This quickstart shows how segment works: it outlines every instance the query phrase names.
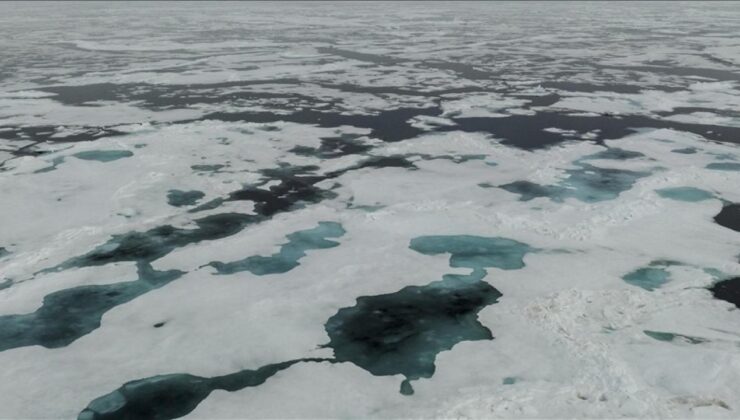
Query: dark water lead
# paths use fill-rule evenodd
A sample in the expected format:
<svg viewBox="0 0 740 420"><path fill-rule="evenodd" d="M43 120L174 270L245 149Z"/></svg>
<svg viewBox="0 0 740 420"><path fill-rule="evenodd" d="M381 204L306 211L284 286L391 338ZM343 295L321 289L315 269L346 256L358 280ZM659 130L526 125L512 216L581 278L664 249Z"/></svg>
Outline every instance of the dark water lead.
<svg viewBox="0 0 740 420"><path fill-rule="evenodd" d="M726 301L733 304L738 308L740 308L740 276L728 279L714 283L709 289L715 298Z"/></svg>
<svg viewBox="0 0 740 420"><path fill-rule="evenodd" d="M227 197L213 199L188 211L195 212L217 208L226 202L239 201L250 201L254 203L254 212L263 218L268 218L278 213L294 210L308 204L315 203L336 197L336 193L331 190L336 187L337 183L328 189L317 187L316 184L336 178L350 171L359 170L367 168L379 168L396 167L412 169L417 169L405 156L393 156L369 156L356 164L321 175L313 174L320 169L315 165L295 166L284 164L277 168L264 169L260 171L264 178L258 184L246 186L239 190L230 192ZM278 182L268 187L264 186L269 182Z"/></svg>
<svg viewBox="0 0 740 420"><path fill-rule="evenodd" d="M333 248L340 244L327 238L339 238L346 233L341 224L334 222L324 222L318 222L317 227L292 233L287 235L288 243L282 244L279 252L268 257L260 256L251 256L241 260L227 263L215 261L208 264L216 269L218 274L231 274L244 271L248 271L256 275L262 275L284 273L291 270L299 265L299 260L305 256L308 250Z"/></svg>
<svg viewBox="0 0 740 420"><path fill-rule="evenodd" d="M649 330L644 330L643 333L648 336L656 340L661 341L667 342L680 341L686 342L692 344L699 344L704 343L710 341L700 337L690 336L666 332L653 331Z"/></svg>
<svg viewBox="0 0 740 420"><path fill-rule="evenodd" d="M640 158L645 156L644 154L636 151L628 150L615 147L610 147L599 152L589 155L583 157L579 159L579 161L604 159L605 160L624 160Z"/></svg>
<svg viewBox="0 0 740 420"><path fill-rule="evenodd" d="M138 279L133 281L101 285L80 286L58 291L45 296L41 307L32 313L0 316L0 351L23 346L40 345L49 348L65 346L99 327L103 314L111 309L181 277L185 273L177 270L155 271L149 263L179 247L205 240L219 239L236 233L255 220L253 216L234 213L224 213L195 220L196 229L180 229L167 225L158 227L145 232L132 232L121 235L114 235L111 240L85 255L71 258L58 266L44 270L39 273L53 272L74 268L105 265L114 262L133 261L137 263Z"/></svg>
<svg viewBox="0 0 740 420"><path fill-rule="evenodd" d="M190 166L192 170L198 172L213 172L215 173L226 167L225 165L221 164L198 164Z"/></svg>
<svg viewBox="0 0 740 420"><path fill-rule="evenodd" d="M238 122L271 123L282 121L314 125L327 128L335 128L343 126L351 126L359 128L366 128L371 130L369 136L387 142L394 142L412 138L425 133L422 129L412 126L408 120L422 115L439 116L443 111L437 106L425 108L400 108L383 110L374 115L347 114L338 112L326 112L314 109L305 108L293 109L290 114L277 113L269 111L217 112L207 114L194 120L184 120L177 123L190 123L196 121L212 120Z"/></svg>
<svg viewBox="0 0 740 420"><path fill-rule="evenodd" d="M562 202L568 198L573 198L586 203L592 203L615 199L623 192L629 190L638 179L648 176L649 172L598 167L585 162L589 160L595 160L604 159L621 160L641 157L642 153L610 148L601 152L581 158L572 163L579 168L565 170L566 178L553 185L542 185L527 181L515 181L498 187L520 196L519 201L527 201L540 197L545 197L555 202Z"/></svg>
<svg viewBox="0 0 740 420"><path fill-rule="evenodd" d="M688 202L698 202L714 198L713 194L707 191L692 187L674 187L670 188L657 189L656 192L661 197L674 200Z"/></svg>
<svg viewBox="0 0 740 420"><path fill-rule="evenodd" d="M707 169L727 171L740 171L740 163L734 162L713 162L706 165Z"/></svg>
<svg viewBox="0 0 740 420"><path fill-rule="evenodd" d="M358 298L358 306L341 309L327 321L326 328L331 340L327 346L334 350L335 359L305 358L267 365L255 370L247 370L212 378L205 378L187 374L162 375L130 382L116 390L91 402L79 415L78 419L167 419L180 417L189 413L214 390L219 389L231 392L261 384L276 373L297 363L308 362L323 362L336 363L349 361L376 375L391 375L402 374L408 378L401 383L401 392L408 395L414 393L409 380L432 376L436 354L466 340L489 340L493 338L490 330L478 322L477 314L483 307L496 302L501 295L495 288L480 280L487 274L483 267L496 267L509 270L523 268L523 255L536 250L525 244L504 238L488 238L473 236L430 236L413 239L410 248L427 255L450 253L450 266L472 268L470 275L445 275L442 280L421 287L411 286L392 294Z"/></svg>
<svg viewBox="0 0 740 420"><path fill-rule="evenodd" d="M610 115L586 116L567 113L561 110L538 111L532 115L511 115L504 117L471 117L451 118L457 125L441 127L436 131L487 132L498 138L504 139L500 143L524 149L537 149L580 138L583 133L591 132L596 135L593 141L600 143L607 139L618 139L637 132L640 128L669 129L694 133L710 140L733 143L740 141L740 127L734 127L684 123L638 115ZM565 133L557 133L543 130L553 127L582 133L575 136Z"/></svg>
<svg viewBox="0 0 740 420"><path fill-rule="evenodd" d="M23 346L40 345L50 349L65 346L98 328L102 317L109 310L178 279L186 273L177 270L155 271L149 263L166 254L177 246L205 239L215 239L241 228L249 219L237 217L237 224L230 218L209 216L195 221L200 229L180 230L168 226L164 231L166 235L157 228L144 234L137 232L116 237L87 255L71 259L60 266L46 271L99 265L121 261L137 261L138 279L134 281L101 285L79 286L55 292L45 296L41 308L32 313L0 316L0 351ZM250 257L231 266L227 264L220 269L249 269L261 274L284 272L298 266L298 260L305 255L305 250L335 247L338 243L325 238L343 236L344 231L339 223L323 222L316 228L288 235L290 242L282 247L280 253L270 257Z"/></svg>
<svg viewBox="0 0 740 420"><path fill-rule="evenodd" d="M133 156L133 152L126 150L92 150L88 151L84 151L76 153L72 155L76 158L84 160L90 160L102 162L109 162Z"/></svg>
<svg viewBox="0 0 740 420"><path fill-rule="evenodd" d="M493 78L494 74L489 72L477 69L474 66L458 62L451 62L440 60L429 60L415 61L405 58L401 58L388 55L382 55L365 53L331 47L318 47L317 52L324 54L330 54L353 60L363 61L382 66L391 66L403 63L408 63L423 68L428 68L444 70L448 70L456 73L463 78L474 80L489 80Z"/></svg>
<svg viewBox="0 0 740 420"><path fill-rule="evenodd" d="M681 88L674 88L666 86L643 85L616 83L609 83L601 85L591 83L583 82L557 81L548 81L541 83L541 87L548 89L556 89L568 92L586 92L590 93L597 92L611 92L627 94L637 94L644 90L659 90L671 92L681 90Z"/></svg>
<svg viewBox="0 0 740 420"><path fill-rule="evenodd" d="M244 370L230 374L209 378L185 374L175 374L161 375L129 382L112 392L94 400L78 415L78 420L112 420L171 419L184 416L191 412L214 390L222 390L233 392L246 388L258 386L277 373L298 363L315 362L335 362L331 359L305 358L265 365L255 370ZM242 414L248 418L247 413Z"/></svg>
<svg viewBox="0 0 740 420"><path fill-rule="evenodd" d="M721 211L714 218L715 222L720 225L729 229L731 229L737 232L740 232L740 204L736 203L726 203L723 207Z"/></svg>
<svg viewBox="0 0 740 420"><path fill-rule="evenodd" d="M350 362L376 375L402 375L406 377L400 388L401 393L408 395L414 393L410 381L434 375L436 354L451 348L461 341L490 340L494 338L490 330L478 321L477 314L483 307L496 303L501 293L482 279L487 275L485 268L491 267L509 270L524 268L523 256L534 249L525 244L509 239L461 235L457 236L426 236L413 239L409 248L426 255L451 254L449 266L473 269L469 275L447 274L440 280L424 286L408 286L396 292L382 295L358 297L355 306L342 308L324 324L331 341L325 346L333 349L337 362Z"/></svg>
<svg viewBox="0 0 740 420"><path fill-rule="evenodd" d="M199 103L223 103L236 100L270 98L301 98L303 95L238 91L224 92L220 89L245 87L267 83L274 84L299 84L300 81L293 79L275 79L264 81L255 80L200 84L172 84L160 85L145 83L97 83L81 85L67 86L62 85L42 87L38 90L57 94L49 98L66 105L85 106L93 106L96 101L136 102L139 107L151 110L178 108L186 108Z"/></svg>
<svg viewBox="0 0 740 420"><path fill-rule="evenodd" d="M185 191L183 190L173 189L168 191L167 196L167 200L169 205L176 207L188 206L196 204L200 200L206 195L201 191L195 190L191 190Z"/></svg>
<svg viewBox="0 0 740 420"><path fill-rule="evenodd" d="M63 290L47 295L41 308L30 314L0 316L0 351L12 348L37 344L50 348L65 346L99 327L102 315L109 310L181 277L185 273L175 270L160 272L153 269L150 263L179 247L205 240L219 239L236 233L259 218L236 213L225 213L205 217L194 221L197 229L180 229L167 225L158 227L145 232L133 232L121 235L114 235L112 239L85 255L72 258L60 265L43 271L52 272L72 268L104 265L112 262L137 261L139 279L135 281L103 285L81 286ZM339 224L326 222L313 229L289 235L290 242L282 247L280 254L235 263L238 270L240 263L268 272L284 272L296 266L306 250L332 247L339 244L324 238L340 236L345 233Z"/></svg>
<svg viewBox="0 0 740 420"><path fill-rule="evenodd" d="M260 171L264 178L257 185L249 185L239 190L230 192L227 197L213 199L196 207L188 212L197 212L217 208L226 202L239 201L250 201L254 203L254 212L263 219L268 218L276 214L297 208L306 203L317 203L325 199L336 197L335 193L320 188L313 185L332 177L327 175L320 176L312 174L318 167L313 165L303 166L293 166L285 165L277 168L265 169ZM264 185L271 182L278 183L265 188Z"/></svg>
<svg viewBox="0 0 740 420"><path fill-rule="evenodd" d="M472 154L450 155L439 155L419 154L417 155L407 155L410 156L419 156L423 160L433 160L442 159L451 161L457 164L465 163L469 161L484 160L489 156L485 154ZM497 163L490 161L486 162L486 164L490 166L497 166Z"/></svg>
<svg viewBox="0 0 740 420"><path fill-rule="evenodd" d="M48 348L56 348L65 346L98 328L103 314L115 307L130 301L148 292L161 287L179 278L185 273L177 270L163 271L156 271L147 263L141 262L137 264L138 272L138 279L133 281L109 284L80 286L58 291L45 296L41 307L32 313L7 315L0 316L0 351L27 346L38 345Z"/></svg>
<svg viewBox="0 0 740 420"><path fill-rule="evenodd" d="M357 139L362 136L355 134L349 134L345 133L335 137L327 137L321 138L321 144L318 148L303 146L297 146L289 151L302 156L310 156L325 159L332 159L348 155L359 154L364 154L373 148L373 146L364 144Z"/></svg>
<svg viewBox="0 0 740 420"><path fill-rule="evenodd" d="M31 139L37 142L62 143L93 141L103 137L123 136L129 133L116 130L108 127L94 126L82 126L68 125L64 127L71 129L73 133L62 137L57 130L57 126L44 125L40 126L8 126L9 130L0 131L0 139L15 140L20 140L22 141Z"/></svg>
<svg viewBox="0 0 740 420"><path fill-rule="evenodd" d="M159 226L144 232L131 232L112 236L110 240L104 244L99 246L87 254L71 258L58 266L41 271L43 272L61 271L65 269L104 265L113 262L133 261L141 263L149 263L166 255L177 248L202 241L220 239L237 233L247 226L260 220L258 217L239 213L222 213L204 217L193 221L197 227L193 229L184 229L166 225Z"/></svg>

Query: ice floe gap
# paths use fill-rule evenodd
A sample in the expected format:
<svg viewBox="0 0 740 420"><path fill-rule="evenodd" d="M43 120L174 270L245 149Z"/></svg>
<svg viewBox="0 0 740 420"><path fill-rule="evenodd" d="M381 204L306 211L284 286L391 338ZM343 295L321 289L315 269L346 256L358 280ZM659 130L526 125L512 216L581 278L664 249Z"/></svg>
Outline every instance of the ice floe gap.
<svg viewBox="0 0 740 420"><path fill-rule="evenodd" d="M89 160L101 162L109 162L133 156L133 152L126 150L90 150L76 153L72 155L73 157L84 160Z"/></svg>
<svg viewBox="0 0 740 420"><path fill-rule="evenodd" d="M117 390L93 400L78 416L78 420L97 420L131 418L173 419L181 417L191 412L214 390L237 391L245 388L258 386L279 372L299 363L310 363L335 362L331 359L305 358L271 364L252 370L245 370L221 376L207 378L186 374L170 374L132 381L123 385Z"/></svg>
<svg viewBox="0 0 740 420"><path fill-rule="evenodd" d="M555 185L541 185L528 181L518 181L498 186L505 190L520 195L520 201L528 201L540 197L544 197L556 202L562 202L568 198L573 198L583 202L590 203L616 199L623 192L630 189L638 179L649 176L651 172L625 170L625 169L606 168L586 163L587 160L598 160L602 159L623 160L645 156L641 153L614 148L610 148L604 151L577 159L572 163L577 169L565 169L566 177Z"/></svg>
<svg viewBox="0 0 740 420"><path fill-rule="evenodd" d="M65 2L40 15L30 4L0 5L0 22L11 35L0 40L5 59L0 74L0 192L1 245L13 253L0 259L0 313L10 316L52 313L43 298L68 289L138 282L137 265L149 265L154 272L186 271L179 279L107 311L96 331L54 351L37 344L0 352L0 366L13 381L0 382L0 418L72 417L93 400L81 418L184 414L199 418L413 418L559 417L612 418L735 418L739 401L738 348L738 313L734 305L712 297L711 287L740 275L736 233L724 207L739 202L738 137L737 7L727 3L668 8L661 4L583 4L576 13L559 3L538 3L537 18L522 4L399 4L396 13L362 3L345 10L335 4L197 4L174 8L164 4L112 4L103 14ZM255 385L279 362L331 355L324 322L361 298L386 297L408 286L430 291L429 281L467 288L481 272L467 267L448 268L446 252L434 257L408 250L408 240L432 234L511 238L543 248L573 250L571 254L540 252L528 258L526 270L487 269L503 297L472 314L471 330L492 329L497 341L468 340L435 355L432 379L372 375L354 363L299 362L258 386L213 388L213 379L248 368ZM258 220L230 236L178 246L158 259L143 240L144 262L132 259L28 276L90 253L115 238L171 226L173 234L199 228L194 220L226 213L253 215ZM309 251L294 270L276 277L234 273L235 282L196 268L210 261L236 262L249 255L278 256L287 234L315 227L318 220L337 220L346 230L337 248ZM595 202L543 197L527 201L497 186L524 180L543 187L557 186L579 169L648 172L614 198ZM621 278L641 268L666 269L670 280L649 292ZM75 158L80 151L129 149L135 155L107 162ZM610 156L574 163L578 158L606 150L609 145ZM170 247L165 229L151 241ZM629 158L614 148L645 155Z"/></svg>
<svg viewBox="0 0 740 420"><path fill-rule="evenodd" d="M268 257L260 256L251 256L241 260L227 263L216 261L211 262L206 265L213 266L218 274L231 274L248 271L256 275L278 274L287 272L299 265L299 260L307 255L305 251L337 247L339 243L328 238L339 238L346 232L338 222L319 222L318 226L314 228L295 232L287 235L288 242L280 246L279 252Z"/></svg>
<svg viewBox="0 0 740 420"><path fill-rule="evenodd" d="M100 320L104 313L145 293L163 286L186 273L178 270L158 271L152 268L151 262L166 255L176 248L206 240L214 240L235 234L254 221L255 217L234 213L224 213L195 220L196 229L182 229L167 225L157 227L145 232L132 232L121 235L114 235L108 242L81 256L72 258L57 266L40 271L36 275L70 269L104 265L118 262L131 261L137 264L138 279L134 281L101 285L80 286L55 292L45 296L42 307L30 314L16 315L7 315L0 317L0 330L4 338L0 350L37 344L50 348L65 346L100 326Z"/></svg>
<svg viewBox="0 0 740 420"><path fill-rule="evenodd" d="M192 241L178 242L175 238L167 245L160 229L142 234L137 233L121 238L116 238L85 256L74 258L60 266L45 271L55 271L106 264L123 261L136 261L138 277L135 281L75 287L58 291L45 296L41 307L32 313L20 315L0 315L0 351L23 346L38 345L49 348L56 348L65 346L98 328L103 315L112 308L126 303L146 293L164 286L187 273L179 270L157 271L151 265L152 261L166 255L175 248ZM259 275L284 273L298 266L301 258L305 257L308 250L331 248L340 244L327 238L341 237L345 232L339 223L331 222L320 222L316 228L295 232L288 235L289 242L282 245L279 253L269 257L254 256L232 263L213 262L209 264L216 268L219 274L230 274L241 271L249 271ZM194 241L213 239L213 235L223 235L224 231L210 231ZM191 231L171 230L164 227L170 236L196 234ZM195 222L202 231L212 227L201 219ZM243 227L238 225L227 232L233 234L233 229ZM208 223L212 223L214 219L208 219Z"/></svg>
<svg viewBox="0 0 740 420"><path fill-rule="evenodd" d="M168 190L167 197L167 201L170 206L177 207L190 206L195 204L206 195L202 191L194 190L185 191L176 189Z"/></svg>
<svg viewBox="0 0 740 420"><path fill-rule="evenodd" d="M734 203L725 203L720 212L714 217L714 221L720 225L729 229L731 229L737 232L740 232L740 204Z"/></svg>
<svg viewBox="0 0 740 420"><path fill-rule="evenodd" d="M710 341L704 338L673 333L647 330L642 331L648 336L656 340L666 342L682 341L691 344L701 344Z"/></svg>
<svg viewBox="0 0 740 420"><path fill-rule="evenodd" d="M705 167L708 169L714 170L729 171L740 171L740 163L734 162L712 162Z"/></svg>
<svg viewBox="0 0 740 420"><path fill-rule="evenodd" d="M357 307L342 309L328 321L326 327L332 341L328 344L335 352L335 359L305 358L270 364L255 370L247 370L212 378L206 378L183 374L163 375L129 382L110 394L97 398L80 414L80 418L104 419L130 416L166 418L180 417L190 412L216 388L232 392L251 386L258 386L274 374L297 363L314 362L338 363L349 360L376 375L391 375L402 373L408 378L401 383L401 392L405 394L413 393L409 380L432 376L434 369L434 357L436 352L449 349L458 341L492 339L490 331L476 321L476 313L484 306L495 302L501 294L482 280L486 273L484 267L494 267L506 270L515 270L524 267L523 256L536 250L520 242L503 238L488 238L462 235L422 237L412 240L410 248L427 256L450 252L450 266L470 268L474 271L469 275L447 274L441 280L422 287L411 286L393 294L359 298ZM349 348L339 342L340 338L352 323L343 316L347 310L360 310L363 300L376 307L364 315L370 316L370 324L356 324L357 329L368 329L379 345L388 351L383 352L363 345L363 341L348 341ZM421 344L429 344L437 342L439 349L431 351ZM362 362L380 358L368 366ZM438 305L445 309L441 314ZM398 352L388 352L395 347Z"/></svg>
<svg viewBox="0 0 740 420"><path fill-rule="evenodd" d="M223 213L203 217L192 221L197 228L191 229L176 228L170 225L163 225L144 232L131 232L119 235L113 235L109 241L84 255L72 258L58 266L43 270L39 273L51 272L75 268L103 265L116 262L131 261L149 263L166 255L177 248L202 241L220 239L237 233L250 224L260 221L258 217L250 215L235 213Z"/></svg>
<svg viewBox="0 0 740 420"><path fill-rule="evenodd" d="M731 278L719 281L712 285L709 289L713 296L717 299L726 301L734 305L738 308L740 308L740 277Z"/></svg>
<svg viewBox="0 0 740 420"><path fill-rule="evenodd" d="M105 312L117 306L130 301L143 294L161 287L179 278L185 273L179 270L157 271L144 261L137 264L138 279L133 281L100 285L80 286L55 292L44 297L42 306L34 312L26 314L0 316L0 351L27 346L38 345L48 348L56 348L65 346L98 328Z"/></svg>
<svg viewBox="0 0 740 420"><path fill-rule="evenodd" d="M536 250L525 244L509 239L461 235L457 236L427 236L414 238L408 247L424 255L450 254L449 266L472 269L469 275L447 274L440 280L424 286L408 286L394 293L358 297L355 306L341 309L324 324L331 341L324 346L332 349L337 362L351 362L375 375L403 375L406 379L401 383L400 393L407 395L414 394L409 381L433 376L435 369L434 361L438 353L450 349L461 341L492 340L494 335L477 320L477 314L483 307L496 303L501 293L482 279L488 274L485 268L494 267L504 270L516 270L524 267L523 257Z"/></svg>

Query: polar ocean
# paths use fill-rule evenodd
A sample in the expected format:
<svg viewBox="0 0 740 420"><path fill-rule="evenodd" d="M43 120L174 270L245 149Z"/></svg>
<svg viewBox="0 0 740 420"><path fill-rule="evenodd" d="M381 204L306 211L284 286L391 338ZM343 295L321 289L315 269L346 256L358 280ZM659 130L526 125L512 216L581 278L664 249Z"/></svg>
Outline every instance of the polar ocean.
<svg viewBox="0 0 740 420"><path fill-rule="evenodd" d="M740 418L740 3L387 2L383 3L29 2L0 5L0 418L158 419L295 418Z"/></svg>

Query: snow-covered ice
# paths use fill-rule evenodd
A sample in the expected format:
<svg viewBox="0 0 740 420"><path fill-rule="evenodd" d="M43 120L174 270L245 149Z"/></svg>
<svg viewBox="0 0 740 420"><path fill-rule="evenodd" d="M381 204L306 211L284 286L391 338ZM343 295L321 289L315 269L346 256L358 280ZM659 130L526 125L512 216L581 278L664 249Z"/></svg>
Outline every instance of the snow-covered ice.
<svg viewBox="0 0 740 420"><path fill-rule="evenodd" d="M0 3L0 418L616 418L740 418L740 68L740 6L736 3L386 3L59 3Z"/></svg>

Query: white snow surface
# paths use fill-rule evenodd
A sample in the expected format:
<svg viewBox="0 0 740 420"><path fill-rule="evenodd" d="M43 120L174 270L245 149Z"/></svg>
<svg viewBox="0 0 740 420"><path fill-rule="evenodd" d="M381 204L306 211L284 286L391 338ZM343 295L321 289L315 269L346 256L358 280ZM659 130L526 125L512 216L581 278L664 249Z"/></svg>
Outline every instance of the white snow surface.
<svg viewBox="0 0 740 420"><path fill-rule="evenodd" d="M517 148L502 134L458 126L455 119L535 117L540 110L593 119L602 114L646 116L661 121L740 128L738 4L442 3L375 4L67 3L0 5L0 105L0 244L9 254L0 254L0 317L36 312L49 294L79 286L135 281L136 265L129 261L43 273L106 242L113 236L168 225L191 229L196 218L229 212L255 214L252 201L229 201L202 211L167 204L169 190L203 191L202 205L249 186L267 188L280 182L266 179L270 170L300 167L327 179L314 186L334 194L316 203L303 202L227 237L187 244L152 262L155 269L186 271L181 278L104 312L100 327L62 347L24 346L0 351L0 418L74 418L92 401L134 380L176 372L211 377L298 358L333 357L324 323L340 309L354 305L358 297L392 293L410 285L425 285L448 273L466 274L469 270L449 267L449 254L429 256L409 250L409 240L424 235L473 235L514 239L542 251L526 254L522 270L488 269L486 280L504 296L478 313L480 323L491 330L494 340L464 341L437 355L434 376L413 381L413 396L398 394L402 376L375 376L352 363L299 363L274 375L262 385L231 392L216 390L188 414L188 418L740 418L740 310L706 290L717 280L740 275L740 233L713 222L725 202L740 202L740 171L707 169L712 162L740 162L738 130L721 141L679 129L642 127L616 139L546 124L541 132L568 140L539 148ZM615 199L594 202L538 197L528 201L498 186L520 181L559 186L584 159L609 147L643 154L632 159L586 159L593 167L646 172ZM217 276L207 263L274 254L290 233L315 227L320 220L338 222L346 231L335 248L310 250L290 272L260 276L247 272ZM621 277L654 261L680 261L669 269L670 281L652 292L627 283ZM637 85L637 93L598 89L588 92L541 86L568 74L586 85ZM341 137L368 147L365 151L337 156L296 152L322 149L325 139ZM656 189L691 186L712 193L712 199L690 203L660 197ZM369 159L404 157L416 167L357 167ZM379 115L415 134L384 142L400 132L362 122ZM648 330L701 338L706 342L659 341L643 333ZM102 150L131 155L108 161L79 158ZM97 137L66 141L91 129L107 130ZM559 95L551 104L528 105L553 94ZM311 120L310 112L326 112L326 117ZM223 165L215 169L197 169L197 165Z"/></svg>

